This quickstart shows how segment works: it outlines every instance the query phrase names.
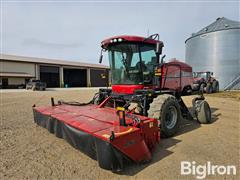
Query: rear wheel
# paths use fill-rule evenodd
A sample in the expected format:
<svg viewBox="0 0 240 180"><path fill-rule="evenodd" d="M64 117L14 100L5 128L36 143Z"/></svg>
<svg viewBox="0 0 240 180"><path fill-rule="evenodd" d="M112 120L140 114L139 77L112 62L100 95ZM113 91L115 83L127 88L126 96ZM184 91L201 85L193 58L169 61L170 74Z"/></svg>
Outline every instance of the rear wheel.
<svg viewBox="0 0 240 180"><path fill-rule="evenodd" d="M161 131L161 135L164 137L170 137L174 135L177 131L179 126L180 118L180 110L179 105L175 97L171 95L167 94L166 94L156 97L150 105L150 107L148 111L148 117L155 118L159 120L160 124Z"/></svg>
<svg viewBox="0 0 240 180"><path fill-rule="evenodd" d="M213 81L212 88L213 86L213 92L219 92L219 82L217 81Z"/></svg>

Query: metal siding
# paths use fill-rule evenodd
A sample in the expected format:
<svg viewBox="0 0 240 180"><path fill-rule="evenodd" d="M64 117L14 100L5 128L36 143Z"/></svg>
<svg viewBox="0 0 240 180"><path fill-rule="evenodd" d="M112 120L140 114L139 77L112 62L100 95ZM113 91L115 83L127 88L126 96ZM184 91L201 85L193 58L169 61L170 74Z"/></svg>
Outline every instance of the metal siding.
<svg viewBox="0 0 240 180"><path fill-rule="evenodd" d="M33 63L29 63L13 62L5 61L1 61L1 67L0 71L3 72L21 73L26 73L31 74L34 78L35 76L35 64Z"/></svg>
<svg viewBox="0 0 240 180"><path fill-rule="evenodd" d="M11 85L18 85L25 84L25 78L8 78L8 84Z"/></svg>
<svg viewBox="0 0 240 180"><path fill-rule="evenodd" d="M1 58L2 60L12 62L22 62L31 63L44 64L48 66L49 65L61 65L66 66L83 67L101 68L105 69L109 68L108 66L100 64L94 64L86 63L75 61L68 61L52 59L41 58L31 57L17 56L13 55L1 54L0 52Z"/></svg>
<svg viewBox="0 0 240 180"><path fill-rule="evenodd" d="M186 62L192 66L194 71L213 71L216 78L219 79L221 89L227 85L232 79L236 77L240 70L240 29L228 29L230 30L225 30L208 33L198 36L192 38L186 41Z"/></svg>

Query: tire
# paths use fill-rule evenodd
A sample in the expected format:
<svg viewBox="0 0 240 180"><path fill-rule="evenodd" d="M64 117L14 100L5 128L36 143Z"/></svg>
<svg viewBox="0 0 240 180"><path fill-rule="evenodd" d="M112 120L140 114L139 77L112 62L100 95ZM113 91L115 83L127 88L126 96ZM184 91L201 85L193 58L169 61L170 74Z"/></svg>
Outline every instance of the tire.
<svg viewBox="0 0 240 180"><path fill-rule="evenodd" d="M197 102L199 107L197 114L197 118L199 122L199 123L203 124L207 124L212 122L211 111L209 104L205 101L204 100L202 101Z"/></svg>
<svg viewBox="0 0 240 180"><path fill-rule="evenodd" d="M99 93L95 94L95 95L93 99L93 104L98 105L100 104L99 99L100 101Z"/></svg>
<svg viewBox="0 0 240 180"><path fill-rule="evenodd" d="M175 97L171 95L167 94L162 94L164 95L160 95L154 99L153 100L153 101L150 105L150 107L148 111L148 117L154 118L158 119L160 123L161 137L172 137L177 131L179 127L180 119L180 108L178 103Z"/></svg>
<svg viewBox="0 0 240 180"><path fill-rule="evenodd" d="M211 83L207 83L206 89L206 93L210 94L211 93L213 92L213 88Z"/></svg>
<svg viewBox="0 0 240 180"><path fill-rule="evenodd" d="M213 81L212 88L213 86L213 91L214 93L219 92L219 82L217 81Z"/></svg>
<svg viewBox="0 0 240 180"><path fill-rule="evenodd" d="M35 91L36 89L35 85L34 87L33 85L32 90Z"/></svg>

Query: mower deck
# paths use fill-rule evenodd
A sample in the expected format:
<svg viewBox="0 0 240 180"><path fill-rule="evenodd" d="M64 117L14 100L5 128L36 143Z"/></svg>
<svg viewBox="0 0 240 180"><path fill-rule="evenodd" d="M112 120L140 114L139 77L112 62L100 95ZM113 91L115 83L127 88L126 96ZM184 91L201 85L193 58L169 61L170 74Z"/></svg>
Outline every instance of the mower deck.
<svg viewBox="0 0 240 180"><path fill-rule="evenodd" d="M34 107L33 110L35 123L47 129L50 133L54 133L57 137L66 139L65 140L70 144L92 158L98 161L100 167L106 169L116 171L123 169L124 160L130 160L136 162L146 161L151 159L151 152L156 144L158 143L160 138L158 124L156 119L126 113L126 119L125 117L126 126L120 125L119 118L115 109L107 107L102 108L93 104L82 106L62 105L43 107ZM135 122L137 118L138 123Z"/></svg>

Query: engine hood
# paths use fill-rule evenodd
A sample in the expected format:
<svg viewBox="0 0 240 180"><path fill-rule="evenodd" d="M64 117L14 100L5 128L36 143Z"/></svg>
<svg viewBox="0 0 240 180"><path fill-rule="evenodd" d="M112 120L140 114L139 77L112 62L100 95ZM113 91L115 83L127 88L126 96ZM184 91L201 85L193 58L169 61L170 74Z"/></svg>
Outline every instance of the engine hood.
<svg viewBox="0 0 240 180"><path fill-rule="evenodd" d="M194 78L193 79L193 83L198 83L204 80L202 79L204 78L198 77Z"/></svg>

